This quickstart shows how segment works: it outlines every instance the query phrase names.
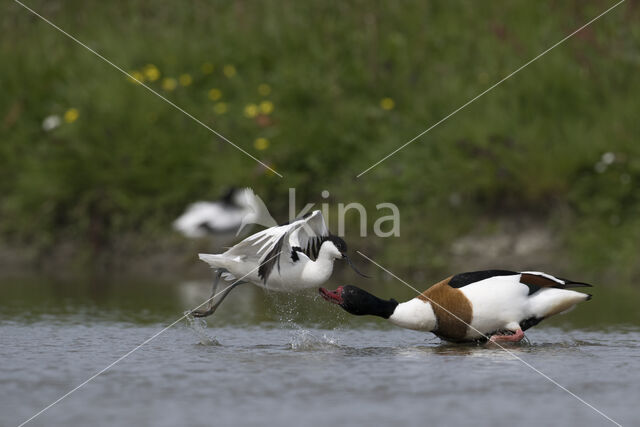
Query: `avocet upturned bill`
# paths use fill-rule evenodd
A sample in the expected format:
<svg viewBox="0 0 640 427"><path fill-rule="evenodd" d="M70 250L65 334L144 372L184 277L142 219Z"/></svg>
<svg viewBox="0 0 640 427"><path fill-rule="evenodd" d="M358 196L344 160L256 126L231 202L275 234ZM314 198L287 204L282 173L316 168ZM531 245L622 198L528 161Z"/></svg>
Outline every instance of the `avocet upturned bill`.
<svg viewBox="0 0 640 427"><path fill-rule="evenodd" d="M353 265L347 255L347 246L344 240L337 236L330 234L321 212L316 210L303 218L284 225L269 228L250 236L221 254L199 254L199 258L209 264L216 271L212 296L214 295L220 278L229 281L234 281L223 293L218 302L214 304L212 298L207 310L191 312L196 317L204 317L212 314L232 289L243 283L251 283L270 290L281 291L294 291L318 286L328 280L333 271L334 259L345 259L357 273L363 275Z"/></svg>
<svg viewBox="0 0 640 427"><path fill-rule="evenodd" d="M238 189L232 188L219 200L213 202L201 201L191 204L181 216L174 221L173 228L189 238L201 238L209 234L240 233L245 226L252 224L258 224L267 227L272 227L278 225L269 214L267 209L262 200L249 188Z"/></svg>
<svg viewBox="0 0 640 427"><path fill-rule="evenodd" d="M355 286L340 286L334 292L320 287L320 294L328 301L338 305L353 315L375 315L386 319L398 326L415 330L431 332L444 340L456 342L483 341L487 339L494 341L518 342L524 337L524 331L551 316L569 311L580 302L590 300L592 295L567 289L574 287L591 287L589 284L562 279L544 273L529 271L520 273L502 270L488 270L460 274L448 278L434 285L415 298L402 304L394 300L383 300Z"/></svg>

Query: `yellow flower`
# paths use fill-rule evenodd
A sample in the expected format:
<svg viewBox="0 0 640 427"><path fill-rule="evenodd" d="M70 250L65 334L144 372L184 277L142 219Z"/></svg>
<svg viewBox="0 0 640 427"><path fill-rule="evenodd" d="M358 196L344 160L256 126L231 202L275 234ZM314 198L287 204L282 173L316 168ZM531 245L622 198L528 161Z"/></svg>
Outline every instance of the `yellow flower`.
<svg viewBox="0 0 640 427"><path fill-rule="evenodd" d="M193 80L190 74L186 73L179 76L179 81L182 86L189 86L192 82Z"/></svg>
<svg viewBox="0 0 640 427"><path fill-rule="evenodd" d="M65 122L70 123L72 123L76 121L79 115L79 111L75 108L69 108L64 114L64 118Z"/></svg>
<svg viewBox="0 0 640 427"><path fill-rule="evenodd" d="M208 96L211 100L215 101L219 100L222 96L222 92L218 89L216 88L214 88L210 90L209 89Z"/></svg>
<svg viewBox="0 0 640 427"><path fill-rule="evenodd" d="M215 104L213 108L215 113L218 114L223 114L227 112L227 104L223 102L219 102Z"/></svg>
<svg viewBox="0 0 640 427"><path fill-rule="evenodd" d="M247 117L252 118L258 115L258 106L255 104L248 104L244 109L244 115Z"/></svg>
<svg viewBox="0 0 640 427"><path fill-rule="evenodd" d="M214 71L214 67L212 63L208 62L205 62L207 63L202 64L201 69L202 73L205 74L209 74L213 72Z"/></svg>
<svg viewBox="0 0 640 427"><path fill-rule="evenodd" d="M143 71L146 78L147 79L152 82L158 80L160 76L160 72L156 66L152 64L149 64L144 67Z"/></svg>
<svg viewBox="0 0 640 427"><path fill-rule="evenodd" d="M261 113L267 115L271 113L273 111L274 107L273 103L271 101L265 100L267 101L262 101L259 105L259 109Z"/></svg>
<svg viewBox="0 0 640 427"><path fill-rule="evenodd" d="M127 74L129 74L128 80L133 83L138 84L139 84L145 80L144 76L141 72L137 71L131 71Z"/></svg>
<svg viewBox="0 0 640 427"><path fill-rule="evenodd" d="M395 103L394 100L388 97L384 97L380 102L380 105L382 109L386 110L390 110L394 108L395 107Z"/></svg>
<svg viewBox="0 0 640 427"><path fill-rule="evenodd" d="M268 148L270 143L269 142L266 138L260 137L261 138L257 138L254 142L254 146L257 150L262 151Z"/></svg>
<svg viewBox="0 0 640 427"><path fill-rule="evenodd" d="M223 72L227 78L231 78L235 76L236 74L236 68L232 65L225 65L223 68Z"/></svg>
<svg viewBox="0 0 640 427"><path fill-rule="evenodd" d="M266 96L270 94L271 92L271 88L269 84L263 83L258 86L258 93L262 96Z"/></svg>
<svg viewBox="0 0 640 427"><path fill-rule="evenodd" d="M173 91L177 86L177 82L175 78L164 78L162 81L162 88L166 91Z"/></svg>

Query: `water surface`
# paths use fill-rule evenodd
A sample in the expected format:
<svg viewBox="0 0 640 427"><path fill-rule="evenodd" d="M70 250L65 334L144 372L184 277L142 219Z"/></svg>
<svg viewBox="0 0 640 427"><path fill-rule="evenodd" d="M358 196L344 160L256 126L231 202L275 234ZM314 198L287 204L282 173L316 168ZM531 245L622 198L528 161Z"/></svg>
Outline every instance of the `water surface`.
<svg viewBox="0 0 640 427"><path fill-rule="evenodd" d="M431 335L395 328L381 320L349 316L313 295L269 295L258 289L239 287L207 325L182 321L28 424L33 426L78 425L230 426L235 425L505 425L608 425L607 420L499 348L446 344ZM194 306L208 296L206 282L162 283L119 281L111 284L59 282L37 279L0 282L0 426L16 426L180 317L185 308ZM596 292L594 300L555 320L527 331L529 342L508 349L625 426L638 424L640 388L640 330L636 311L628 309L638 297L632 289ZM380 288L380 294L389 294L390 289Z"/></svg>

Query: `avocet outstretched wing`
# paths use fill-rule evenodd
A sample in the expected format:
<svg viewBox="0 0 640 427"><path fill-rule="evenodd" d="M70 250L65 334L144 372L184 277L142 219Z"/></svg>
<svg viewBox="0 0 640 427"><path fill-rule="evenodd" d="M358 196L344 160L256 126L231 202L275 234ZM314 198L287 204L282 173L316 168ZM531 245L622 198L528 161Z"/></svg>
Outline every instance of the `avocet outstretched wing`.
<svg viewBox="0 0 640 427"><path fill-rule="evenodd" d="M329 233L320 211L314 211L309 215L299 220L292 222L285 233L281 235L277 242L273 245L270 251L262 258L259 270L259 275L265 283L276 266L279 270L282 263L294 263L300 259L293 251L301 250L310 258L315 260L323 239Z"/></svg>
<svg viewBox="0 0 640 427"><path fill-rule="evenodd" d="M228 259L233 259L240 262L254 263L260 265L259 275L265 282L275 266L280 264L280 260L284 257L291 260L293 247L300 247L304 253L312 259L316 258L323 238L328 235L328 230L320 211L315 211L306 217L281 226L272 227L251 235L229 249L221 255Z"/></svg>
<svg viewBox="0 0 640 427"><path fill-rule="evenodd" d="M251 235L227 250L224 255L228 257L236 257L240 260L245 261L252 261L257 262L273 249L280 239L285 236L293 224L288 224L266 229Z"/></svg>
<svg viewBox="0 0 640 427"><path fill-rule="evenodd" d="M302 219L303 223L298 227L291 231L290 243L292 247L300 247L309 258L313 260L317 258L320 248L324 239L329 236L329 231L320 210L313 211L309 216Z"/></svg>
<svg viewBox="0 0 640 427"><path fill-rule="evenodd" d="M236 234L239 235L244 227L251 224L257 224L268 228L277 226L276 222L270 214L265 204L260 197L255 194L251 188L243 188L236 197L237 204L245 208L246 212L242 219L241 224Z"/></svg>
<svg viewBox="0 0 640 427"><path fill-rule="evenodd" d="M291 223L265 229L246 238L224 253L228 256L241 256L253 258L263 258L267 253L271 252L278 242L284 235L289 240L288 244L291 246L300 246L304 251L311 244L313 239L328 235L328 230L325 224L320 211L315 211L304 218L291 222Z"/></svg>

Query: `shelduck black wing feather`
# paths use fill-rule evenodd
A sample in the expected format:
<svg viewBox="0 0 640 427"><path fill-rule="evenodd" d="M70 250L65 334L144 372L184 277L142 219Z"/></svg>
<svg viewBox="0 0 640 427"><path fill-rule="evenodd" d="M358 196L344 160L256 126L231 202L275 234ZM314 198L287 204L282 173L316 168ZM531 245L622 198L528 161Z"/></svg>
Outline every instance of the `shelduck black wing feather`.
<svg viewBox="0 0 640 427"><path fill-rule="evenodd" d="M565 289L577 287L591 287L592 285L582 282L575 282L567 279L559 278L541 273L533 272L523 272L521 275L520 282L529 288L529 295L530 295L544 288L552 288Z"/></svg>
<svg viewBox="0 0 640 427"><path fill-rule="evenodd" d="M454 288L460 288L470 284L485 280L492 277L502 276L517 275L521 273L505 270L485 270L481 271L468 272L459 274L452 277L448 284Z"/></svg>
<svg viewBox="0 0 640 427"><path fill-rule="evenodd" d="M582 282L577 282L566 279L556 277L540 272L517 272L505 270L485 270L462 273L452 277L448 284L454 288L460 288L489 278L503 276L520 275L519 283L526 285L529 289L529 296L543 288L554 288L565 289L577 287L591 287L592 285Z"/></svg>
<svg viewBox="0 0 640 427"><path fill-rule="evenodd" d="M559 278L564 281L567 288L578 287L593 287L593 285L583 282L578 282L563 278Z"/></svg>

